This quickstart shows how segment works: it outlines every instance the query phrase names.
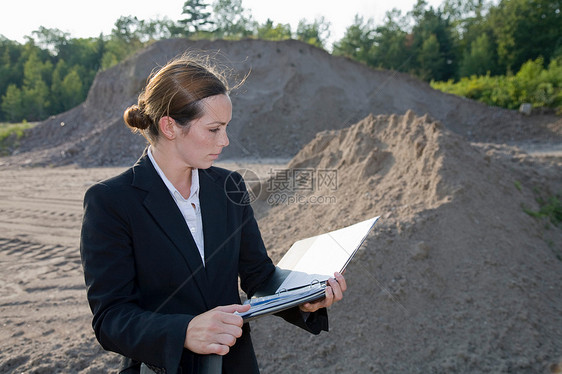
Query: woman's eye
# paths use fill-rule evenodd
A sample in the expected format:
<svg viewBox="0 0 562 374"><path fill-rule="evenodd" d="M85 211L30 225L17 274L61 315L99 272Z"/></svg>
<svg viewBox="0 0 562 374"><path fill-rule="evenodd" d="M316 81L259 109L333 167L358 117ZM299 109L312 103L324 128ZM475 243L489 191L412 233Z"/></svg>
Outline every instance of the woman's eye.
<svg viewBox="0 0 562 374"><path fill-rule="evenodd" d="M219 128L216 128L208 130L213 133L215 133L219 131Z"/></svg>

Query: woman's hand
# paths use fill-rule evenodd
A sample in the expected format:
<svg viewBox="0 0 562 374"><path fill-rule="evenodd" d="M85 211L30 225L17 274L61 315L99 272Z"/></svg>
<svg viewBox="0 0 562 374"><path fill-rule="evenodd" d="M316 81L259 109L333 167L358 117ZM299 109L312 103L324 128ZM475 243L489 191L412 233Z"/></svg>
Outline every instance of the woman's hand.
<svg viewBox="0 0 562 374"><path fill-rule="evenodd" d="M185 338L184 347L195 353L202 354L211 354L226 355L239 337L242 335L243 318L238 315L232 313L237 312L244 312L250 309L250 305L240 305L234 304L226 306L220 306L199 315L193 318L188 325Z"/></svg>
<svg viewBox="0 0 562 374"><path fill-rule="evenodd" d="M343 292L345 292L347 288L345 278L338 272L334 273L334 278L331 278L327 281L328 285L326 288L325 293L326 294L325 298L312 302L304 303L299 306L300 310L304 312L314 312L322 308L326 308L330 306L335 302L340 301L343 297Z"/></svg>

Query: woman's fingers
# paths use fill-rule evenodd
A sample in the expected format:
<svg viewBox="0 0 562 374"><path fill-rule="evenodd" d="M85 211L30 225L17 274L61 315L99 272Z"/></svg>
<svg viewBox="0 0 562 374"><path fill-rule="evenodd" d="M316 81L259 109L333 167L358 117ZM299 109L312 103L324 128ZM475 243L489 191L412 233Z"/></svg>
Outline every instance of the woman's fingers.
<svg viewBox="0 0 562 374"><path fill-rule="evenodd" d="M188 349L196 353L203 354L215 354L222 355L226 354L235 343L237 338L241 337L242 331L243 319L238 315L233 312L242 312L248 310L247 306L237 305L230 305L218 307L194 317L188 324L184 346Z"/></svg>
<svg viewBox="0 0 562 374"><path fill-rule="evenodd" d="M208 353L205 354L210 354L225 355L229 352L230 348L229 346L221 344L215 343L208 345Z"/></svg>
<svg viewBox="0 0 562 374"><path fill-rule="evenodd" d="M327 282L327 286L325 292L325 297L322 299L314 302L304 303L299 306L300 310L304 312L314 312L321 308L330 307L335 302L342 300L343 294L347 289L347 285L344 276L338 272L334 273L334 278L330 278Z"/></svg>
<svg viewBox="0 0 562 374"><path fill-rule="evenodd" d="M344 292L347 290L347 286L345 278L343 275L337 272L333 274L335 275L334 276L339 285L340 285L342 292Z"/></svg>

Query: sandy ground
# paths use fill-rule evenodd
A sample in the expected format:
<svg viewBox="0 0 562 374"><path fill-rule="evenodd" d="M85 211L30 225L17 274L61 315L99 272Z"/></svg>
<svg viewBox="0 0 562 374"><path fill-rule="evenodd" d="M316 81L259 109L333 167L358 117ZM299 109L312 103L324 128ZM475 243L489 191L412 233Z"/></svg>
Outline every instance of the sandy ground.
<svg viewBox="0 0 562 374"><path fill-rule="evenodd" d="M405 116L371 116L346 130L322 132L291 160L276 160L256 164L245 160L218 163L225 168L253 170L262 182L262 192L254 204L261 230L272 257L277 261L294 240L342 226L373 215L383 216L348 269L347 277L350 287L345 300L331 309L331 331L316 338L271 316L251 323L258 358L263 373L363 373L492 372L551 373L562 354L562 302L559 295L562 282L562 230L523 212L522 205L536 210L535 189L560 189L562 160L554 155L531 155L513 147L464 141L427 117ZM78 249L83 193L90 184L118 173L125 168L17 168L0 170L2 184L0 204L0 321L0 373L114 373L119 362L117 355L102 351L92 335ZM339 187L303 192L308 201L275 203L267 199L280 191L268 190L286 167L290 170L338 170ZM327 204L311 204L312 194L336 197Z"/></svg>
<svg viewBox="0 0 562 374"><path fill-rule="evenodd" d="M67 168L63 169L25 169L0 172L2 183L0 209L0 260L1 274L0 318L2 325L0 332L0 373L25 373L86 372L102 351L91 333L89 308L85 300L85 290L78 247L82 210L82 198L86 187L95 181L115 173L116 169L89 169L77 170ZM117 364L116 358L104 357L97 359L109 366Z"/></svg>
<svg viewBox="0 0 562 374"><path fill-rule="evenodd" d="M117 355L104 352L95 340L91 326L91 314L87 302L78 246L81 222L83 194L91 184L121 172L125 168L25 168L10 170L0 170L1 189L0 195L0 319L2 326L0 330L0 373L102 373L115 372L119 362ZM283 167L287 160L270 160L266 163L257 164L242 160L219 164L234 170L245 168L251 169L261 178L266 178L269 172Z"/></svg>

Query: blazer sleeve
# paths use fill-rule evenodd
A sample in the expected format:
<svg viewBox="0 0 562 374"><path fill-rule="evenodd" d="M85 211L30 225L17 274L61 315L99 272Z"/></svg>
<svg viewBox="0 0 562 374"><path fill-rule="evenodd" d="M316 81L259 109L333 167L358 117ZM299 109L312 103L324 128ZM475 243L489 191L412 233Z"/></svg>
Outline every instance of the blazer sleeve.
<svg viewBox="0 0 562 374"><path fill-rule="evenodd" d="M259 228L254 216L253 210L247 198L247 193L242 195L242 200L238 203L243 209L243 215L242 219L244 223L241 238L241 245L239 265L241 282L241 287L250 298L259 288L264 286L273 275L276 268L267 254ZM275 314L290 323L314 334L318 334L322 331L328 331L328 315L325 307L313 313L302 313L298 307L295 307ZM245 190L245 183L237 183L240 186ZM242 180L241 176L238 177Z"/></svg>
<svg viewBox="0 0 562 374"><path fill-rule="evenodd" d="M97 338L104 349L116 352L130 358L164 368L170 373L174 373L179 365L183 349L187 325L194 316L179 314L162 314L146 310L141 307L141 296L135 281L135 264L131 233L133 228L133 210L123 193L104 184L96 184L86 192L84 200L84 214L81 234L80 249L86 284L88 301L93 314L93 328Z"/></svg>

